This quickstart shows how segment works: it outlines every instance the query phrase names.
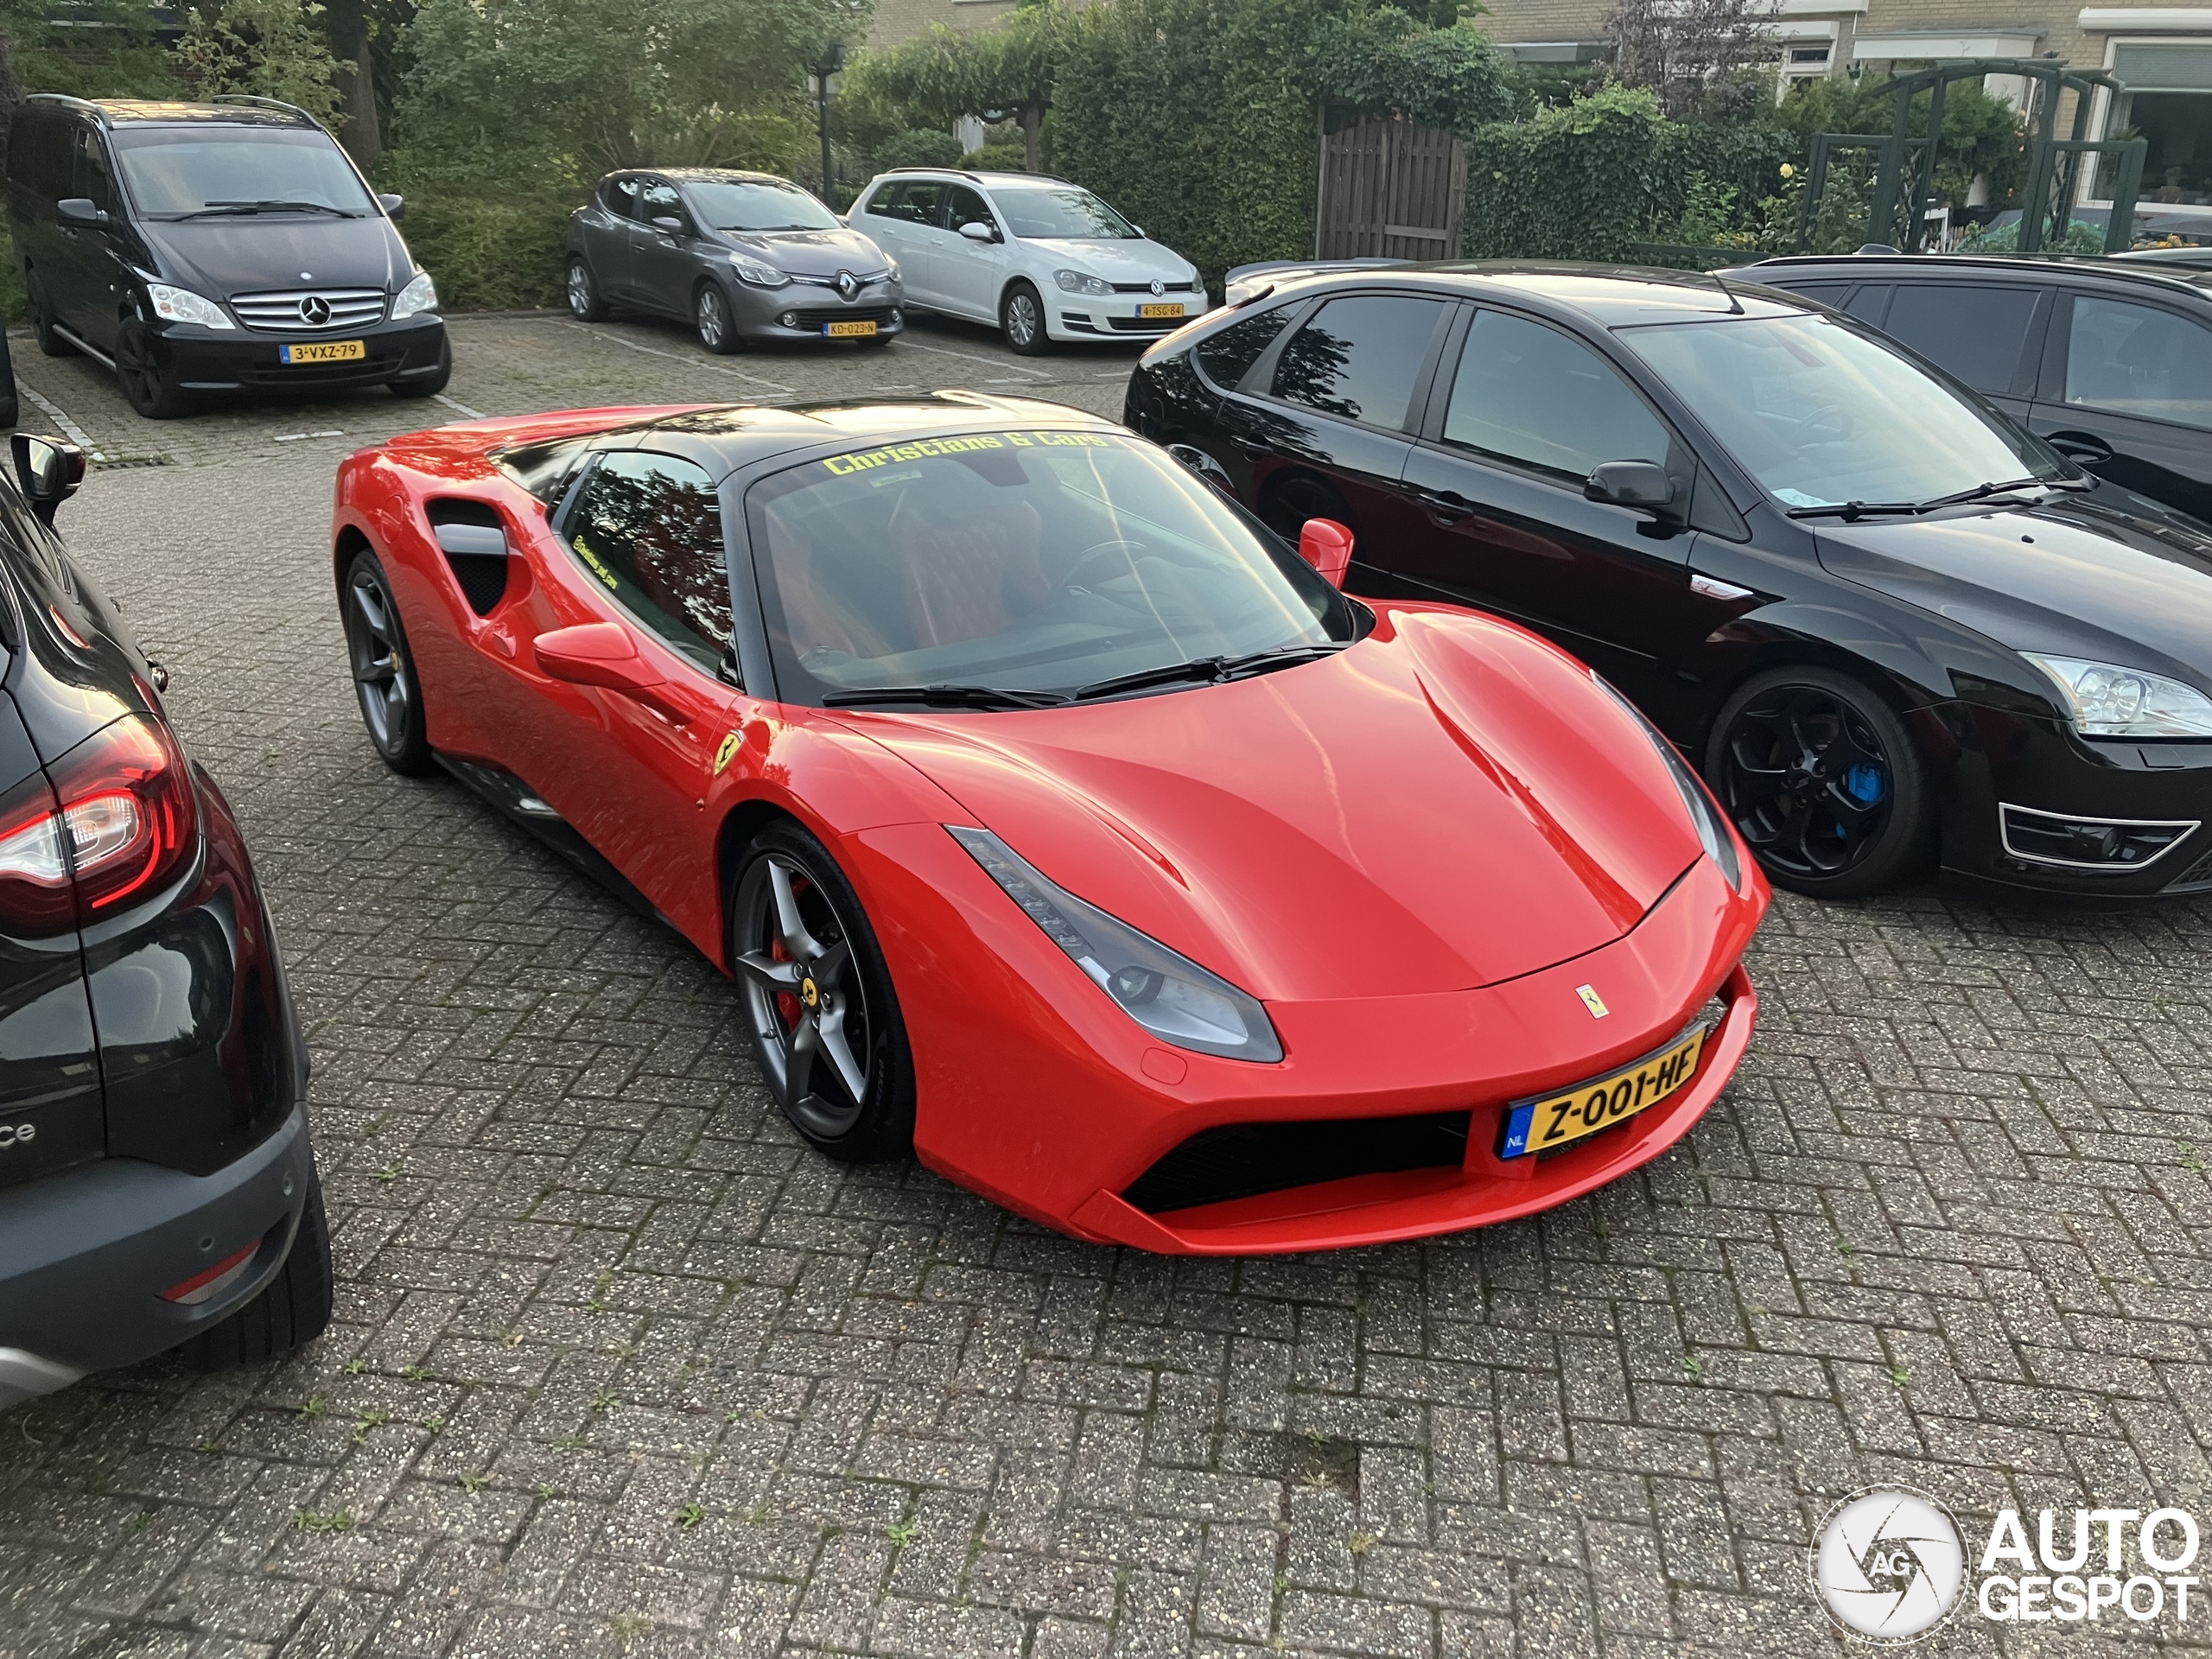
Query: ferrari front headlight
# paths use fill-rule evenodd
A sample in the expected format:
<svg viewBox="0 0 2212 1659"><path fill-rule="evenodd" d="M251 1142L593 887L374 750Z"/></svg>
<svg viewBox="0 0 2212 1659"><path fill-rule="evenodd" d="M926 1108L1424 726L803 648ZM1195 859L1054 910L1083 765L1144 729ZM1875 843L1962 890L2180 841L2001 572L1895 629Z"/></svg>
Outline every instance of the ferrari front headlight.
<svg viewBox="0 0 2212 1659"><path fill-rule="evenodd" d="M1160 1040L1188 1051L1268 1064L1283 1059L1283 1047L1259 1001L1207 969L1057 886L988 830L947 825L948 831L1022 910L1135 1021Z"/></svg>
<svg viewBox="0 0 2212 1659"><path fill-rule="evenodd" d="M2077 659L2022 652L2023 656L2056 682L2064 695L2062 707L2085 735L2129 738L2212 738L2212 700L2195 687L2173 679L2129 668Z"/></svg>
<svg viewBox="0 0 2212 1659"><path fill-rule="evenodd" d="M1744 871L1735 837L1713 798L1677 749L1634 704L1601 677L1592 671L1592 677L1640 726L1669 771L1708 856L1712 858L1732 887L1744 892Z"/></svg>

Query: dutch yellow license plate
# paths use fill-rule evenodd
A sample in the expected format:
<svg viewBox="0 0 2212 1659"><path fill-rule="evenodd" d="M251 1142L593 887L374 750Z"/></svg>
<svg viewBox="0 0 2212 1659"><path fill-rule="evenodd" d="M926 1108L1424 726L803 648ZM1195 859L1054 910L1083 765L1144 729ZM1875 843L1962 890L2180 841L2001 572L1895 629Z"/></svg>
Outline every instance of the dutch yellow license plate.
<svg viewBox="0 0 2212 1659"><path fill-rule="evenodd" d="M1711 1027L1701 1024L1666 1047L1622 1071L1579 1085L1565 1093L1513 1103L1507 1113L1498 1155L1504 1159L1550 1153L1624 1121L1672 1096L1692 1079Z"/></svg>
<svg viewBox="0 0 2212 1659"><path fill-rule="evenodd" d="M878 323L873 320L831 321L823 325L823 332L826 337L842 338L873 337L878 333Z"/></svg>
<svg viewBox="0 0 2212 1659"><path fill-rule="evenodd" d="M1139 315L1141 319L1153 320L1180 319L1185 315L1185 306L1183 302L1145 303L1139 308Z"/></svg>
<svg viewBox="0 0 2212 1659"><path fill-rule="evenodd" d="M291 344L280 347L281 360L288 365L298 365L362 360L365 359L365 344L362 340Z"/></svg>

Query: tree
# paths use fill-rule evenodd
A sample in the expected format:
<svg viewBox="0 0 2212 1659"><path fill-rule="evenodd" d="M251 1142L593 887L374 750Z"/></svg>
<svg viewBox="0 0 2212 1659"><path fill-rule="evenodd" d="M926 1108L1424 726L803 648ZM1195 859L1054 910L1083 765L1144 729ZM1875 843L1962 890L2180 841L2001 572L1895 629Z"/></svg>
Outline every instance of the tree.
<svg viewBox="0 0 2212 1659"><path fill-rule="evenodd" d="M1027 168L1040 172L1043 118L1055 103L1059 79L1083 24L1061 0L1023 0L1014 12L987 29L963 30L936 23L906 43L868 53L856 61L849 80L856 95L901 105L912 125L931 123L949 128L964 116L1014 118L1023 134Z"/></svg>
<svg viewBox="0 0 2212 1659"><path fill-rule="evenodd" d="M187 28L175 51L179 72L190 91L202 99L223 92L251 93L292 104L329 124L341 120L336 77L355 66L334 59L322 23L323 6L310 0L223 0L187 10Z"/></svg>
<svg viewBox="0 0 2212 1659"><path fill-rule="evenodd" d="M1625 86L1651 89L1659 98L1663 113L1670 119L1685 119L1744 70L1765 61L1774 50L1768 26L1779 11L1779 0L1617 0L1603 27L1613 50L1614 74Z"/></svg>

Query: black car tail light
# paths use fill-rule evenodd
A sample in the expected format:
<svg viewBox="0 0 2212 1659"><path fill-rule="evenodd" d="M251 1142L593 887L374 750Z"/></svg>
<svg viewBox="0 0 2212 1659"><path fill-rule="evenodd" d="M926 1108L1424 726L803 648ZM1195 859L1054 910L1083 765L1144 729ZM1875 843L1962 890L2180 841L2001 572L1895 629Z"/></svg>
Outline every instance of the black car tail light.
<svg viewBox="0 0 2212 1659"><path fill-rule="evenodd" d="M198 800L182 756L166 727L142 714L117 721L72 749L50 768L80 918L88 924L143 899L180 874L196 852L199 835Z"/></svg>
<svg viewBox="0 0 2212 1659"><path fill-rule="evenodd" d="M39 938L67 931L77 926L76 898L63 845L60 819L46 776L35 773L0 797L0 932L21 938Z"/></svg>

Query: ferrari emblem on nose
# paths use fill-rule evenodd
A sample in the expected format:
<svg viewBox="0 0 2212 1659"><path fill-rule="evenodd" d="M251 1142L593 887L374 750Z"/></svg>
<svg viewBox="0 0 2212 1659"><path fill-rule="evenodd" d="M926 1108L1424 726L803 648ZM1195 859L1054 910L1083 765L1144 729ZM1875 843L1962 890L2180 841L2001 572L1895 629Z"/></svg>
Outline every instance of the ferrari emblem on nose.
<svg viewBox="0 0 2212 1659"><path fill-rule="evenodd" d="M1576 988L1578 995L1593 1019L1602 1019L1608 1015L1609 1008L1592 985L1584 984Z"/></svg>
<svg viewBox="0 0 2212 1659"><path fill-rule="evenodd" d="M728 734L721 741L717 750L713 768L714 775L720 776L727 768L742 743L741 734L734 731Z"/></svg>

